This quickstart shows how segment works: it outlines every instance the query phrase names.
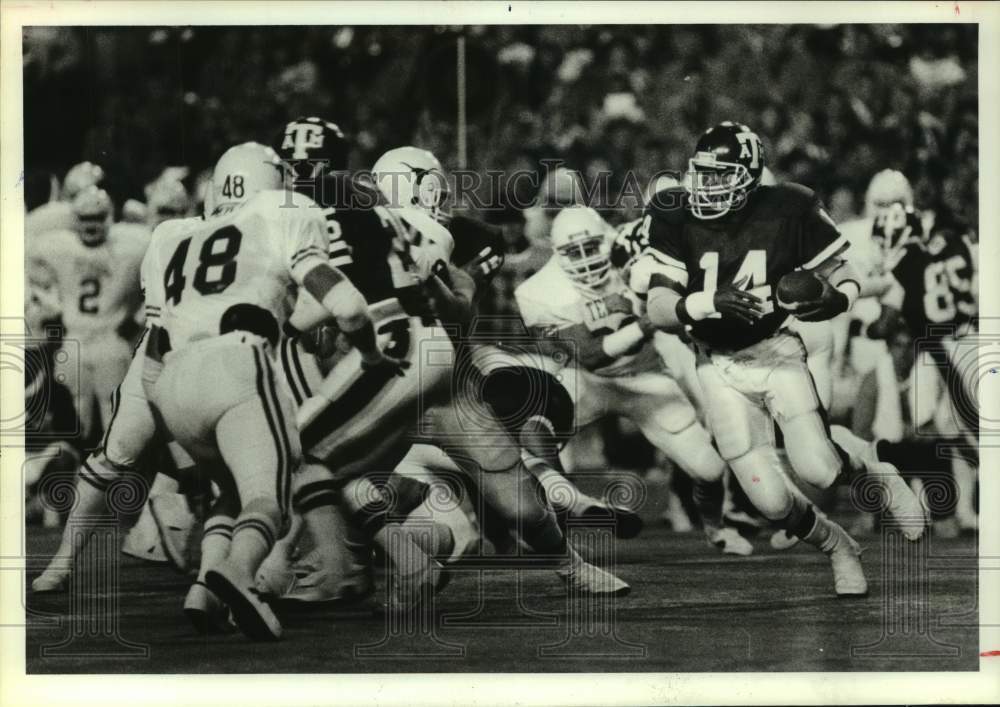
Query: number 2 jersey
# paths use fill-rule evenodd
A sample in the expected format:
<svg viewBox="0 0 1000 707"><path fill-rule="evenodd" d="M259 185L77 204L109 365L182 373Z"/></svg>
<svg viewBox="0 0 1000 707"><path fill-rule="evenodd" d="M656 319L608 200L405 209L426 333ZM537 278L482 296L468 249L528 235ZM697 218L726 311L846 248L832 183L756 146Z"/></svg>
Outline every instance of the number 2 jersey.
<svg viewBox="0 0 1000 707"><path fill-rule="evenodd" d="M311 199L289 191L262 191L235 209L205 219L194 218L166 221L156 229L142 266L142 278L146 298L147 318L168 331L173 349L195 340L219 335L222 316L231 307L238 304L254 305L272 313L280 327L291 314L303 276L317 264L329 262L329 243L321 210Z"/></svg>
<svg viewBox="0 0 1000 707"><path fill-rule="evenodd" d="M149 229L141 225L117 223L109 228L107 239L99 245L87 246L73 230L57 230L31 234L26 243L26 263L28 278L52 285L59 294L63 321L69 338L88 339L113 333L126 319L134 317L142 303L140 292L140 266L150 240Z"/></svg>
<svg viewBox="0 0 1000 707"><path fill-rule="evenodd" d="M645 211L642 227L648 234L650 247L643 256L645 262L640 270L652 276L663 275L669 282L661 282L684 294L700 291L714 291L720 286L739 286L764 300L765 315L752 324L715 315L692 325L690 333L694 339L706 346L723 351L735 351L748 347L773 335L786 321L788 313L775 306L774 289L781 277L799 268L810 269L845 251L849 245L812 191L800 185L788 183L774 186L760 186L752 192L744 206L714 220L702 220L693 215L687 205L687 192L681 187L659 192Z"/></svg>

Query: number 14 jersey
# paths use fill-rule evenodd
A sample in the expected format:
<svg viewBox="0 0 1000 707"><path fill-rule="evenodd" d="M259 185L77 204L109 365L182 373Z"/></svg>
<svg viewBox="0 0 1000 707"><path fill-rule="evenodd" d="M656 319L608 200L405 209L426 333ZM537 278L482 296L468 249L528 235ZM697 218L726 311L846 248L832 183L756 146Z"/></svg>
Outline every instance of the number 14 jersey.
<svg viewBox="0 0 1000 707"><path fill-rule="evenodd" d="M168 330L175 350L190 341L220 335L220 321L226 310L237 304L252 304L269 311L281 326L291 313L302 277L315 265L328 262L329 242L321 209L308 197L288 191L263 191L233 210L204 219L194 218L166 221L156 229L142 266L142 280L146 299L147 319Z"/></svg>
<svg viewBox="0 0 1000 707"><path fill-rule="evenodd" d="M736 319L716 316L694 323L691 335L703 344L719 350L736 351L768 338L782 326L789 314L775 304L774 291L781 277L799 268L813 269L832 256L843 253L849 245L812 191L800 185L788 183L775 186L762 186L753 191L743 207L715 220L702 220L695 217L687 206L687 193L680 187L659 192L645 211L642 227L648 234L650 246L644 255L643 272L664 275L682 295L698 291L713 291L722 286L737 286L754 294L764 301L765 315L751 325Z"/></svg>

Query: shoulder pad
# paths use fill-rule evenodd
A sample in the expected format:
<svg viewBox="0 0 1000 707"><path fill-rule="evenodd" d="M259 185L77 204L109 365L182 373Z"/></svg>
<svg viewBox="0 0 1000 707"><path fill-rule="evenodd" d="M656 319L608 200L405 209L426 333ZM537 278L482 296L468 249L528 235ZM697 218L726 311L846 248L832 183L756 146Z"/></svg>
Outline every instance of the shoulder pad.
<svg viewBox="0 0 1000 707"><path fill-rule="evenodd" d="M758 191L763 193L783 205L802 209L809 208L816 202L817 197L814 191L800 184L788 182L784 182L773 186L758 187Z"/></svg>
<svg viewBox="0 0 1000 707"><path fill-rule="evenodd" d="M688 212L687 208L688 196L687 191L681 186L675 186L657 192L651 199L643 214L652 214L654 218L671 223L682 223Z"/></svg>

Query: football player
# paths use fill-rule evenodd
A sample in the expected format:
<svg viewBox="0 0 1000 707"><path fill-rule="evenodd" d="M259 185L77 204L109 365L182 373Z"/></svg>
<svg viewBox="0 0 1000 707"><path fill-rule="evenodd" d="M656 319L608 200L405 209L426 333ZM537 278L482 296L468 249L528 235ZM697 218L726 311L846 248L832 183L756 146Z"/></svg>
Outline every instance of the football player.
<svg viewBox="0 0 1000 707"><path fill-rule="evenodd" d="M553 255L548 263L515 291L524 324L538 337L544 358L532 366L556 377L572 399L570 416L575 413L575 425L584 426L610 413L632 418L647 439L696 480L696 498L709 542L730 554L749 554L753 549L733 528L722 528L722 475L725 465L714 450L692 404L674 378L666 376L660 350L672 349L668 357L676 363L678 353L686 353L693 368L693 357L682 344L676 352L669 340L654 344L653 338L676 338L655 333L642 311L641 303L611 264L610 252L614 231L596 212L585 206L563 208L552 223ZM543 415L526 421L519 432L523 443L532 454L558 470L558 435L552 421ZM532 393L513 383L527 376L504 376L494 363L490 367L486 390L495 389L489 378L501 378L509 394L493 405L512 411L525 405L524 399L515 403L509 396L522 390L530 405ZM532 363L530 354L521 363Z"/></svg>
<svg viewBox="0 0 1000 707"><path fill-rule="evenodd" d="M858 277L841 257L848 244L814 194L800 185L759 186L765 159L762 140L747 126L727 121L708 129L698 140L683 188L660 192L643 216L652 248L646 253L653 273L649 282L648 315L654 326L669 331L688 330L698 349L698 374L707 401L709 422L719 450L754 505L768 518L830 557L837 595L865 595L868 587L859 559L860 548L839 525L817 514L814 508L788 489L774 445L774 422L780 426L789 463L800 478L823 489L840 480L869 476L886 491L887 502L907 538L917 540L924 531L923 508L893 467L884 464L871 471L831 441L800 338L785 327L791 313L804 321L826 320L848 310L860 292ZM799 269L813 272L819 293L796 302L777 302L774 290L783 277Z"/></svg>
<svg viewBox="0 0 1000 707"><path fill-rule="evenodd" d="M101 167L90 162L82 162L72 167L66 174L58 200L48 202L39 206L28 213L25 218L25 235L27 241L40 234L56 230L77 231L77 219L72 207L72 202L79 193L89 187L98 185L103 181L104 172Z"/></svg>
<svg viewBox="0 0 1000 707"><path fill-rule="evenodd" d="M289 292L301 287L322 309L314 323L331 318L369 371L400 375L405 365L381 352L365 298L329 260L329 237L320 209L308 198L285 192L279 161L271 149L253 142L229 149L215 166L204 219L171 220L161 225L143 264L149 306L160 308L159 321L150 328L142 378L150 401L170 433L198 462L224 467L232 478L220 474L220 487L235 485L240 505L227 554L205 572L205 584L228 605L238 626L251 639L272 640L281 637L281 624L254 590L254 574L283 530L291 497L291 475L299 463L300 449L292 402L277 382L272 359L282 325L291 313Z"/></svg>
<svg viewBox="0 0 1000 707"><path fill-rule="evenodd" d="M425 366L418 377L396 381L370 375L346 358L337 362L320 382L308 386L319 393L304 403L300 412L308 463L302 472L297 499L307 525L315 538L330 538L338 532L331 511L337 507L350 511L349 524L384 533L387 513L371 502L373 486L363 473L396 465L412 443L403 436L414 428L419 402L433 409L431 428L461 432L455 405L449 404L451 373L450 366ZM360 278L382 271L390 272L386 288L372 291L373 312L384 313L384 331L393 338L399 354L416 362L416 356L454 358L454 345L438 321L464 321L470 317L475 278L449 265L454 239L440 222L447 219L442 208L447 189L440 163L429 153L410 146L389 151L377 162L373 174L381 199L355 218L379 218L388 237L383 254L357 270ZM570 585L592 592L627 591L627 586L585 562L572 550L566 551L564 539L550 511L539 502L539 497L522 465L516 443L490 448L474 445L462 450L461 465L477 476L489 504L501 509L533 547L548 554L569 554L559 574ZM371 252L373 230L348 229L352 211L361 211L356 202L350 209L331 212L341 237L355 239L360 245L349 256ZM293 541L291 533L269 560L270 577L262 576L260 586L280 588ZM299 597L308 600L337 593L338 587L323 586L330 573L321 571L299 584ZM290 125L281 148L294 150L297 129ZM306 179L298 178L296 188L311 188L317 172L310 170ZM319 565L336 566L335 548L330 548L331 556ZM473 261L484 266L493 256L481 254ZM323 183L338 178L318 172ZM336 160L318 160L337 167Z"/></svg>
<svg viewBox="0 0 1000 707"><path fill-rule="evenodd" d="M109 423L112 413L112 394L128 368L134 343L142 327L137 323L140 317L139 265L149 241L149 229L131 224L112 224L112 202L104 190L92 185L78 193L71 204L78 225L75 230L55 230L38 234L26 243L28 267L47 269L60 294L66 340L78 342L80 365L79 389L74 391L84 438L94 438Z"/></svg>
<svg viewBox="0 0 1000 707"><path fill-rule="evenodd" d="M940 431L967 439L964 447L971 450L971 465L956 458L953 465L959 490L958 517L965 527L974 527L975 450L978 446L978 406L976 340L978 325L977 246L969 227L949 217L947 213L923 214L902 202L894 202L874 222L873 239L879 250L887 287L881 298L882 314L868 329L869 336L882 339L897 326L904 326L917 346L916 354L928 353L947 393L939 402L936 415ZM925 370L921 357L917 363Z"/></svg>

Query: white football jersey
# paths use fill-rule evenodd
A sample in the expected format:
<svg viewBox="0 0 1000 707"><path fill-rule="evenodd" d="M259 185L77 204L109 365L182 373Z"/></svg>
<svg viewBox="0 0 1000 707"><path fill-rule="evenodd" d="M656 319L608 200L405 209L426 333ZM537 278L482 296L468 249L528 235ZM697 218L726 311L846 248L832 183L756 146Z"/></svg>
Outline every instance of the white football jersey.
<svg viewBox="0 0 1000 707"><path fill-rule="evenodd" d="M319 263L327 263L329 244L321 209L310 198L288 191L270 190L259 193L239 208L206 219L194 218L166 221L156 229L142 269L148 316L168 331L174 350L193 340L219 335L221 318L228 309L237 304L252 304L269 311L281 326L291 313L298 287L305 274Z"/></svg>
<svg viewBox="0 0 1000 707"><path fill-rule="evenodd" d="M545 330L552 333L571 326L583 324L598 338L620 329L628 316L619 312L609 312L604 298L617 295L625 298L632 303L636 317L641 311L641 304L635 295L626 285L617 271L612 269L609 279L601 286L590 292L578 288L553 257L537 272L515 290L515 298L526 326ZM651 344L647 341L637 353L622 356L609 365L593 370L597 375L613 377L633 374L662 368L659 356Z"/></svg>
<svg viewBox="0 0 1000 707"><path fill-rule="evenodd" d="M426 281L433 272L433 268L439 261L450 262L454 247L454 241L450 232L421 209L410 207L389 210L391 214L399 218L403 223L406 238L410 245L409 253L413 261L413 269L421 282Z"/></svg>
<svg viewBox="0 0 1000 707"><path fill-rule="evenodd" d="M26 262L29 278L51 282L59 291L63 320L68 337L86 340L111 333L128 318L135 316L142 303L140 291L140 266L150 238L149 229L137 224L116 223L110 227L107 239L102 244L86 246L75 231L59 230L35 233L26 241Z"/></svg>

